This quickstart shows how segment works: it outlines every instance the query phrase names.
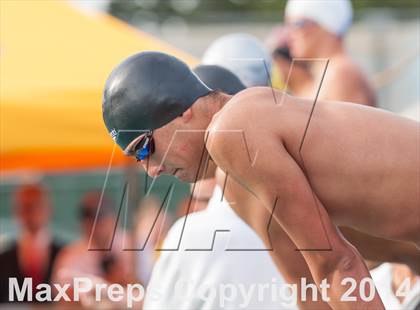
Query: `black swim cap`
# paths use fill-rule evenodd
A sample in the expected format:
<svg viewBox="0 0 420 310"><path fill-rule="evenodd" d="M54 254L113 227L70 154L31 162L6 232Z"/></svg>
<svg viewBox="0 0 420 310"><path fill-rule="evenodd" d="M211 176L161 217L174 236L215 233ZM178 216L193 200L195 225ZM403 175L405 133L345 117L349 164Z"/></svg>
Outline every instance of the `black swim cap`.
<svg viewBox="0 0 420 310"><path fill-rule="evenodd" d="M105 85L102 108L104 121L109 133L117 144L124 150L142 131L153 130L163 126L182 114L199 98L208 94L211 90L189 68L185 63L174 57L163 53L150 51L136 54L126 59L112 71Z"/></svg>
<svg viewBox="0 0 420 310"><path fill-rule="evenodd" d="M230 95L233 95L245 89L246 87L240 80L236 75L229 70L217 65L199 65L193 69L193 70L203 82L214 90L219 90Z"/></svg>

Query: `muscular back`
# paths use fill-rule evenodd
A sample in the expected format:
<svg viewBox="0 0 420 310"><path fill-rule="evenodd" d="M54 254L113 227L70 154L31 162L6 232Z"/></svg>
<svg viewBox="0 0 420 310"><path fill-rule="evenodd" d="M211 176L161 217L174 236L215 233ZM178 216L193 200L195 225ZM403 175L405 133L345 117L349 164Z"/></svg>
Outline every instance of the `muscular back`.
<svg viewBox="0 0 420 310"><path fill-rule="evenodd" d="M350 226L374 235L412 241L417 234L419 225L420 191L419 169L420 165L419 124L385 111L364 106L338 102L317 102L302 145L302 141L313 105L311 100L293 98L277 92L274 99L272 89L262 88L255 88L243 92L233 98L212 121L218 127L243 129L249 145L255 145L253 139L276 139L275 143L283 144L285 150L300 167L312 189L336 225ZM263 165L276 165L275 161L260 164ZM239 146L232 146L232 152ZM396 226L396 222L406 223ZM271 150L259 150L264 153ZM287 182L286 174L283 182ZM259 151L253 148L255 154Z"/></svg>

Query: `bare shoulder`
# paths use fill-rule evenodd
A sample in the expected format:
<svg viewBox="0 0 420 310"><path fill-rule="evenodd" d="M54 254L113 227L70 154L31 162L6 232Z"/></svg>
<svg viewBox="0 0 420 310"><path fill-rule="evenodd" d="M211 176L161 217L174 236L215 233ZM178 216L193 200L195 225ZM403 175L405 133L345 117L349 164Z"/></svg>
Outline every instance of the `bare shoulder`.
<svg viewBox="0 0 420 310"><path fill-rule="evenodd" d="M221 167L230 165L239 160L236 154L252 153L252 150L258 148L259 141L266 140L275 134L276 130L275 126L279 122L269 120L271 116L281 109L280 103L275 103L281 101L283 93L275 91L267 87L257 87L245 90L236 95L215 115L208 128L207 149L210 155L216 162Z"/></svg>
<svg viewBox="0 0 420 310"><path fill-rule="evenodd" d="M277 104L281 102L284 96L289 97L281 92L272 89L268 87L253 87L245 90L232 97L220 111L216 114L208 127L209 131L213 131L225 129L237 129L244 128L251 125L254 126L260 124L262 115L266 119L267 114L274 109L277 108Z"/></svg>
<svg viewBox="0 0 420 310"><path fill-rule="evenodd" d="M328 69L324 82L323 89L323 98L330 100L335 100L346 101L368 105L373 105L374 107L376 101L374 89L367 77L360 67L347 57L342 57L332 62Z"/></svg>
<svg viewBox="0 0 420 310"><path fill-rule="evenodd" d="M346 58L345 60L339 62L336 67L333 71L333 75L334 75L343 79L343 80L348 79L353 79L358 81L368 88L373 88L367 74L364 71L360 66L351 59L350 58Z"/></svg>
<svg viewBox="0 0 420 310"><path fill-rule="evenodd" d="M365 80L364 76L360 68L349 59L342 59L332 62L328 68L326 76L326 82L330 81L337 83L337 81L356 81Z"/></svg>

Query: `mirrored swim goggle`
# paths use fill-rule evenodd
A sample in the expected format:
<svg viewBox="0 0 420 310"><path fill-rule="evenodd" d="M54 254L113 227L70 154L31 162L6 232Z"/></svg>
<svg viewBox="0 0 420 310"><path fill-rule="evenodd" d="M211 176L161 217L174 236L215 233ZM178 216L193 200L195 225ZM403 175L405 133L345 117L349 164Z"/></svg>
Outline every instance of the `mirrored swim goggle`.
<svg viewBox="0 0 420 310"><path fill-rule="evenodd" d="M137 161L141 161L146 159L146 158L154 153L155 147L153 136L153 131L148 131L150 132L146 133L136 145L134 149L134 155L137 160Z"/></svg>

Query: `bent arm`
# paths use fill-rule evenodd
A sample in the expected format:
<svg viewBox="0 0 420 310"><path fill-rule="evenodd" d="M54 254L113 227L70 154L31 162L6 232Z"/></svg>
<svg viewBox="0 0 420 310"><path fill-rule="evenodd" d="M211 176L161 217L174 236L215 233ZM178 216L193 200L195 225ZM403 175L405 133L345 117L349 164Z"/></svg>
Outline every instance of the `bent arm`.
<svg viewBox="0 0 420 310"><path fill-rule="evenodd" d="M224 197L228 202L233 210L256 232L267 247L273 249L269 252L273 261L285 280L287 284L295 285L297 289L297 296L304 296L307 298L297 298L296 302L301 310L319 309L331 309L326 302L322 301L320 293L316 290L317 295L315 299L311 297L313 293L312 289L302 291L301 280L306 278L306 283L315 283L304 259L301 253L296 250L296 246L278 223L270 220L272 213L262 206L260 200L245 189L232 178L227 177L219 168L216 173L218 182L220 186L225 185Z"/></svg>
<svg viewBox="0 0 420 310"><path fill-rule="evenodd" d="M371 301L363 301L359 293L359 285L364 278L370 278L369 272L357 250L346 241L332 222L322 204L312 190L305 175L299 166L288 153L279 139L270 132L260 133L255 138L251 132L246 132L248 139L245 144L240 135L219 135L214 131L209 140L211 148L210 153L216 164L259 198L266 207L273 211L273 217L286 232L301 252L319 288L325 278L330 287L327 291L329 305L335 309L385 309L376 291ZM349 288L341 283L346 278L353 278L357 284L352 296L357 297L355 302L343 302L342 298Z"/></svg>

